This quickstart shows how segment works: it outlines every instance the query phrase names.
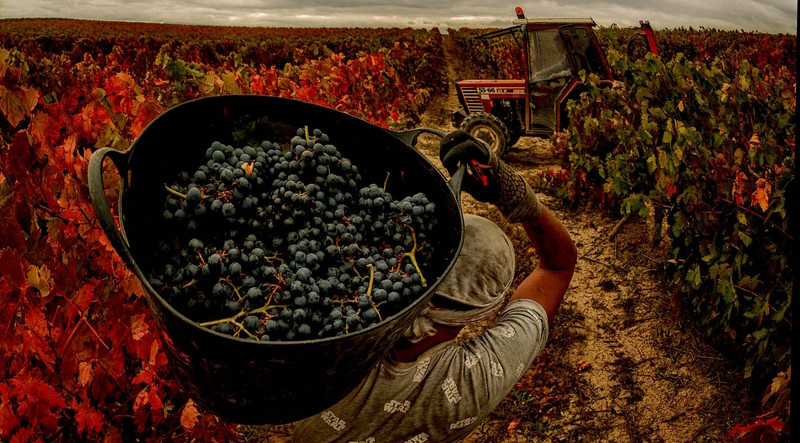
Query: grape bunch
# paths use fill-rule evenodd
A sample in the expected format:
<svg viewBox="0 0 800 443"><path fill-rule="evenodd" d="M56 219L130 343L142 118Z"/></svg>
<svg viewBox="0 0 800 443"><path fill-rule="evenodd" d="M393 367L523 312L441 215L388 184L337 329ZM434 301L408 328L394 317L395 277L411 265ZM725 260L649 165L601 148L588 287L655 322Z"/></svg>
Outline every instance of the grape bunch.
<svg viewBox="0 0 800 443"><path fill-rule="evenodd" d="M232 147L215 141L206 151L206 162L193 171L181 171L172 184L165 185L163 219L170 229L149 261L148 283L171 305L193 320L220 333L257 340L288 341L340 336L366 328L403 309L424 293L427 284L422 272L435 252L429 238L436 225L436 205L421 192L398 199L377 183L364 184L357 166L345 158L322 131L303 128L285 145L264 140L259 146Z"/></svg>

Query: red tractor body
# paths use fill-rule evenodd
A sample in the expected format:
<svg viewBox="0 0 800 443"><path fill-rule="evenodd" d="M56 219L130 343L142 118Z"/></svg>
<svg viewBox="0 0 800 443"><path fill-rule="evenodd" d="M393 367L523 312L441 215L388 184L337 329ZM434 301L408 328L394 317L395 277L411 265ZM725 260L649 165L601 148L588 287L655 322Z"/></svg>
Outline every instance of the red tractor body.
<svg viewBox="0 0 800 443"><path fill-rule="evenodd" d="M522 49L524 79L464 80L456 83L461 108L453 113L454 124L486 142L500 156L523 135L547 137L568 126L566 106L568 100L577 98L584 89L579 72L595 73L600 79L601 85L609 86L615 81L602 49L592 29L596 25L592 18L566 18L526 19L518 7L514 26L484 34L476 38L485 39L512 36ZM656 52L652 30L648 23L640 22L641 30L630 41L640 46L645 45L645 51Z"/></svg>

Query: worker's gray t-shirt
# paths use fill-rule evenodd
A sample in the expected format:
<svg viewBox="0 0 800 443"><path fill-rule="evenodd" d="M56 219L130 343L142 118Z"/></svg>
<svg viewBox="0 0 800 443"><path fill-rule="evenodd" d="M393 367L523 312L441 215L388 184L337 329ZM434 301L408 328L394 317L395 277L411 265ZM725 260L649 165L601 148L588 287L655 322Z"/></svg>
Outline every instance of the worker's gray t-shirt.
<svg viewBox="0 0 800 443"><path fill-rule="evenodd" d="M387 359L373 369L362 383L341 401L320 414L295 423L294 438L295 442L363 442L367 443L434 442L458 441L467 436L507 395L544 346L548 335L547 315L539 303L525 298L511 301L504 310L498 323L480 335L460 344L450 341L436 345L422 354L413 362L398 362Z"/></svg>

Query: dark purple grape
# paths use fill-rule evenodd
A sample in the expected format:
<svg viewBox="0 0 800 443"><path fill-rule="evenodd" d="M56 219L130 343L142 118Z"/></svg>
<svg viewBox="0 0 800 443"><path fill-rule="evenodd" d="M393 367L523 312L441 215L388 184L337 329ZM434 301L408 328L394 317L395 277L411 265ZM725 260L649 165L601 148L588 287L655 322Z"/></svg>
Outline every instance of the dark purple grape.
<svg viewBox="0 0 800 443"><path fill-rule="evenodd" d="M233 331L229 323L221 323L219 324L214 326L213 329L217 332L219 332L225 334L229 334Z"/></svg>
<svg viewBox="0 0 800 443"><path fill-rule="evenodd" d="M248 330L252 332L253 331L258 327L259 322L259 318L253 315L249 315L242 321L242 325Z"/></svg>
<svg viewBox="0 0 800 443"><path fill-rule="evenodd" d="M252 287L248 289L247 293L247 297L252 300L260 298L262 295L262 290L257 287Z"/></svg>

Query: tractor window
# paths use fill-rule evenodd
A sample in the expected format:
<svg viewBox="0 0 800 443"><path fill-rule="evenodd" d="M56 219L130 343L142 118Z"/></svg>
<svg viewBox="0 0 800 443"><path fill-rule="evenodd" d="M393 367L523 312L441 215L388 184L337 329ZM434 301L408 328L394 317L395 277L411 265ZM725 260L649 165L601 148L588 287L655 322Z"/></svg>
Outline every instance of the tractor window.
<svg viewBox="0 0 800 443"><path fill-rule="evenodd" d="M586 70L589 73L594 73L598 75L600 79L609 79L608 74L603 63L603 59L596 44L589 30L582 28L566 28L561 31L565 44L567 52L569 53L576 71Z"/></svg>
<svg viewBox="0 0 800 443"><path fill-rule="evenodd" d="M536 82L544 80L552 79L571 76L572 74L560 36L557 30L541 30L528 33L529 61L530 82Z"/></svg>

